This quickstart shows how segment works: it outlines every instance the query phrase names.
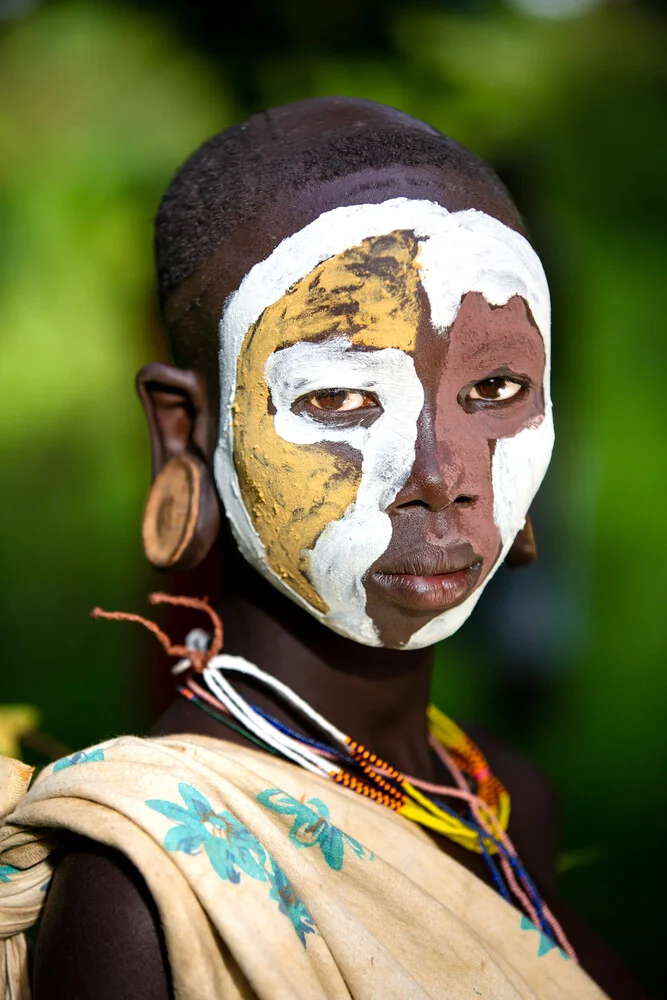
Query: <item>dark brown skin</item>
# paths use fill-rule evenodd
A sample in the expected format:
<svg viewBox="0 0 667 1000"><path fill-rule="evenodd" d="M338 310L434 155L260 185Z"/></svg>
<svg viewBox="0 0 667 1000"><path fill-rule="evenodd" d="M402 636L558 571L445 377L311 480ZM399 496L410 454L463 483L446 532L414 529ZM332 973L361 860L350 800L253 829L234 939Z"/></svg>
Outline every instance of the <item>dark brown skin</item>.
<svg viewBox="0 0 667 1000"><path fill-rule="evenodd" d="M260 578L237 554L223 518L220 541L223 551L223 581L219 607L225 626L225 652L246 657L284 681L335 724L400 769L430 781L452 782L428 746L425 713L430 693L433 652L367 648L331 632ZM159 920L140 875L120 855L96 844L77 842L58 869L48 896L36 953L34 1000L168 1000L172 995ZM341 180L269 207L260 228L248 224L235 233L234 254L221 252L190 279L170 303L169 313L184 323L217 322L223 300L253 263L262 258L283 238L332 206L406 195L437 200L449 208L477 207L520 230L514 208L479 186L423 170L392 170ZM556 861L559 835L556 800L548 782L533 766L483 732L467 727L512 797L511 836L525 864L566 931L585 968L614 1000L639 1000L646 996L615 956L557 898ZM171 456L189 449L210 466L217 438L217 372L188 372L152 364L139 375L140 389L149 415L155 474ZM433 423L420 427L419 456L411 477L395 504L400 508L390 548L428 542L428 524L454 495L479 496L490 482L488 439L496 436L491 428L483 427L473 447L479 455L475 486L466 482L467 471L454 465L457 481L444 482L448 459L440 445L439 419L446 419L437 403L439 388L431 385ZM152 735L196 733L237 741L241 738L184 700L178 698L151 731ZM240 692L292 726L300 722L266 692L237 681ZM439 837L438 846L487 882L483 861ZM442 339L425 346L425 367L437 368ZM494 535L484 555L492 562L499 543ZM461 504L461 518L476 516L474 505ZM515 318L539 339L525 313ZM521 403L539 412L538 397ZM478 314L484 303L472 301L469 308ZM521 311L521 299L505 308ZM193 296L198 296L197 308L187 310ZM471 319L467 311L461 314L461 323ZM502 419L514 419L509 409Z"/></svg>
<svg viewBox="0 0 667 1000"><path fill-rule="evenodd" d="M367 612L377 625L385 645L399 647L417 630L443 611L442 605L429 610L411 604L410 595L404 594L394 574L409 573L427 576L453 572L475 561L456 603L460 603L485 579L497 561L501 547L500 535L493 518L493 487L491 473L493 447L498 437L512 436L545 413L542 386L545 359L543 342L521 298L516 296L501 308L491 308L479 292L465 294L455 322L445 336L435 330L425 309L418 333L414 355L416 371L425 389L425 404L419 419L416 458L411 475L387 510L392 522L392 538L388 548L370 569L365 582L368 596ZM505 402L466 399L475 382L484 391L494 392L489 377L499 384L518 385L510 380L521 379L521 390ZM511 369L505 362L511 357Z"/></svg>
<svg viewBox="0 0 667 1000"><path fill-rule="evenodd" d="M424 719L429 696L432 653L428 650L409 652L366 649L326 630L262 580L228 548L225 575L233 579L235 594L223 596L221 608L226 625L225 648L262 665L268 665L334 722L404 770L431 781L452 782L427 747ZM47 901L37 946L34 1000L171 1000L168 972L159 920L141 877L123 857L97 844L80 842L57 869ZM614 1000L647 1000L647 995L603 942L558 898L556 865L559 831L557 800L547 779L533 765L470 724L464 728L485 753L495 774L507 785L513 804L509 835L548 904L562 924L585 969ZM152 730L151 736L193 732L243 743L237 735L183 699L177 699ZM442 838L434 838L442 849L488 884L487 871L482 860ZM296 727L299 721L265 693L237 684L242 693Z"/></svg>

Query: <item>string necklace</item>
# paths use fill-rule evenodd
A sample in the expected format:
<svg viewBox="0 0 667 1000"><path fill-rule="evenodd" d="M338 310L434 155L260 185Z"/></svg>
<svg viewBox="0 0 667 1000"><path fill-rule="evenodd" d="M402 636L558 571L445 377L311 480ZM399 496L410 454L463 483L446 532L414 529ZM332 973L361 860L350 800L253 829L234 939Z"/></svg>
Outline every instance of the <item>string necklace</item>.
<svg viewBox="0 0 667 1000"><path fill-rule="evenodd" d="M177 674L192 669L204 686L191 677L178 688L178 694L257 746L375 802L483 857L498 892L509 902L514 899L536 926L576 962L576 956L560 925L547 906L521 862L507 832L510 813L510 796L501 781L493 774L480 748L450 719L432 704L426 709L430 747L454 778L455 787L426 782L402 773L334 725L285 684L242 657L220 653L224 636L221 620L206 600L156 593L149 596L150 603L183 606L207 612L213 624L212 638L199 628L189 634L184 645L175 645L155 623L135 614L94 609L90 617L139 622L153 632L169 654L181 657L171 672ZM227 673L249 677L285 702L322 735L318 740L300 733L248 701L230 684ZM466 805L466 816L461 816L446 799Z"/></svg>

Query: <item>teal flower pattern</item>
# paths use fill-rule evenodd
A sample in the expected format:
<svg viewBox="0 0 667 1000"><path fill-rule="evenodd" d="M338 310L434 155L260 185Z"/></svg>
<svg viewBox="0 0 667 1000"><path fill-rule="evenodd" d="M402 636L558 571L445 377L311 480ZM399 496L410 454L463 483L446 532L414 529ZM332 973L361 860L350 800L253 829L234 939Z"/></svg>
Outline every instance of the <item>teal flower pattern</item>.
<svg viewBox="0 0 667 1000"><path fill-rule="evenodd" d="M520 924L521 930L530 931L534 931L539 935L537 955L538 958L543 956L555 949L563 959L569 960L569 956L548 936L541 931L528 917L522 914Z"/></svg>
<svg viewBox="0 0 667 1000"><path fill-rule="evenodd" d="M373 860L374 854L366 849L363 845L331 823L329 809L323 801L317 798L313 798L304 803L288 795L279 789L266 789L257 796L259 802L275 813L294 816L289 835L289 840L299 848L307 848L318 846L328 866L335 871L343 870L346 844L360 859Z"/></svg>
<svg viewBox="0 0 667 1000"><path fill-rule="evenodd" d="M251 832L226 810L215 812L206 798L194 787L186 783L179 783L178 787L184 806L165 800L146 800L146 806L176 823L165 835L164 844L167 851L197 855L204 851L213 869L222 880L238 885L243 874L257 881L270 883L269 897L277 903L280 911L289 918L304 947L306 934L316 932L312 919L284 873Z"/></svg>
<svg viewBox="0 0 667 1000"><path fill-rule="evenodd" d="M100 747L89 751L79 751L68 757L63 758L55 763L53 767L53 774L66 768L83 763L101 761L105 761L104 752Z"/></svg>
<svg viewBox="0 0 667 1000"><path fill-rule="evenodd" d="M280 911L289 918L301 942L305 946L305 934L310 933L316 933L312 918L306 908L296 894L289 880L282 870L275 862L273 858L269 857L271 868L271 873L269 877L272 886L269 894L270 898L277 902Z"/></svg>
<svg viewBox="0 0 667 1000"><path fill-rule="evenodd" d="M0 883L7 883L11 881L11 876L18 873L20 870L10 865L0 865Z"/></svg>

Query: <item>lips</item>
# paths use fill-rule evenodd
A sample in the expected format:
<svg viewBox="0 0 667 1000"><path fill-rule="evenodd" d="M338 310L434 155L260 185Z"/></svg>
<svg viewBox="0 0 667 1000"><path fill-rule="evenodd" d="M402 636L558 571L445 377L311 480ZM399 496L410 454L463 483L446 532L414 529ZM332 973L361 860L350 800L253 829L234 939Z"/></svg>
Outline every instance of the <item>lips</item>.
<svg viewBox="0 0 667 1000"><path fill-rule="evenodd" d="M442 612L461 603L473 590L479 579L482 567L482 558L475 555L470 556L469 549L466 555L429 546L410 551L391 565L373 567L368 579L394 603L406 610Z"/></svg>

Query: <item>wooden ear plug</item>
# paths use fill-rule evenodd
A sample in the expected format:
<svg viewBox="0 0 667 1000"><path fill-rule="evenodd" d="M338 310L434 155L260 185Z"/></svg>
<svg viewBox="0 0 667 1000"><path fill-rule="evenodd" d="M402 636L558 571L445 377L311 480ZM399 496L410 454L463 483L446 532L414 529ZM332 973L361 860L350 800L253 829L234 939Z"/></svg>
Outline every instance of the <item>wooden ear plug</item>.
<svg viewBox="0 0 667 1000"><path fill-rule="evenodd" d="M191 568L201 560L210 547L212 539L207 543L201 536L202 507L210 507L206 480L207 475L203 462L186 453L170 458L157 476L150 490L143 517L142 534L144 550L148 559L156 568L174 570ZM202 505L203 498L209 502Z"/></svg>
<svg viewBox="0 0 667 1000"><path fill-rule="evenodd" d="M524 527L518 533L510 549L506 558L506 564L510 567L515 567L528 564L534 562L537 558L537 548L531 520L527 515Z"/></svg>

